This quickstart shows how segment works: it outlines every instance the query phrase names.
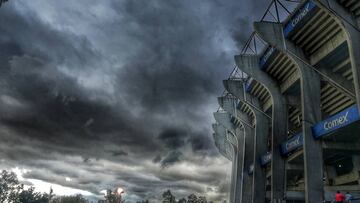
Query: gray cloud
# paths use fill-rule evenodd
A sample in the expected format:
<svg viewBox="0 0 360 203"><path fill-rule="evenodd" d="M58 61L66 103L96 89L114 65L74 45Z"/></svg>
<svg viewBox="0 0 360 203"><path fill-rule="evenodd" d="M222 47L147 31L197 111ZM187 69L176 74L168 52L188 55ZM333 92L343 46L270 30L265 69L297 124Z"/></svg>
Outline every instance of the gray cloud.
<svg viewBox="0 0 360 203"><path fill-rule="evenodd" d="M173 165L178 162L182 160L183 156L183 154L179 151L172 151L162 160L161 161L161 165L163 168Z"/></svg>
<svg viewBox="0 0 360 203"><path fill-rule="evenodd" d="M249 22L259 16L263 1L203 1L127 0L122 1L108 0L104 1L88 0L71 1L67 2L38 0L28 1L21 0L7 2L0 10L0 140L0 153L3 159L0 163L1 168L22 167L31 170L25 177L42 180L88 191L98 195L100 190L121 185L126 189L128 200L133 201L143 198L158 199L163 191L169 188L180 198L192 193L207 194L212 200L220 200L226 197L226 160L220 157L212 142L211 133L212 112L217 108L216 96L222 92L221 80L227 76L233 65L233 57L251 32ZM64 177L70 177L73 181L66 181Z"/></svg>

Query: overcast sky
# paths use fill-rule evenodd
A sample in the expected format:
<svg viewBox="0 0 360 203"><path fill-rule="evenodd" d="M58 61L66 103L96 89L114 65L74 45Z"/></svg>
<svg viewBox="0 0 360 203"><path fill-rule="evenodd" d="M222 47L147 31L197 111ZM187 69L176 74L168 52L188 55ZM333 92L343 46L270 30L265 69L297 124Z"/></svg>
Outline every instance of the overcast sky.
<svg viewBox="0 0 360 203"><path fill-rule="evenodd" d="M142 199L158 199L164 190L171 189L178 198L194 193L205 195L210 199L218 201L227 197L227 178L230 162L220 156L213 143L211 125L213 121L212 113L218 108L217 97L223 92L222 80L228 76L234 65L233 57L250 34L252 21L259 18L264 11L267 0L67 0L12 0L0 7L0 153L2 169L12 169L19 174L24 182L47 190L51 183L58 194L67 193L68 189L88 195L100 195L101 190L119 186L125 188L127 201L131 202Z"/></svg>

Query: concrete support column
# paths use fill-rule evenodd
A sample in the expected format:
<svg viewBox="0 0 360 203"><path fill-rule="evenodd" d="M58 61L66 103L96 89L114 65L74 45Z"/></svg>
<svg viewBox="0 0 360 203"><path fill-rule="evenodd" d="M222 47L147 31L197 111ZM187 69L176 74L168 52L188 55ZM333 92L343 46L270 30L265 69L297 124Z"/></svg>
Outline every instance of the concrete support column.
<svg viewBox="0 0 360 203"><path fill-rule="evenodd" d="M266 73L261 71L259 65L259 57L252 55L240 55L235 57L235 61L238 67L243 71L265 86L270 93L272 100L273 105L272 112L272 146L271 153L272 151L271 174L271 202L282 202L285 194L285 162L281 155L279 145L287 140L287 106L285 97L281 94L280 89L276 82L269 77Z"/></svg>
<svg viewBox="0 0 360 203"><path fill-rule="evenodd" d="M237 110L236 106L238 101L232 97L219 97L218 100L219 103L222 108L233 116L239 119L243 122L242 124L243 132L245 137L244 142L244 147L239 149L243 149L243 173L242 175L243 179L242 202L252 202L252 192L253 184L252 177L249 173L249 169L251 165L254 161L254 132L253 127L249 126L250 120L249 116L243 112ZM238 134L242 132L237 132Z"/></svg>
<svg viewBox="0 0 360 203"><path fill-rule="evenodd" d="M255 129L254 152L254 157L253 186L253 195L252 199L254 203L261 203L265 202L266 194L266 172L262 167L260 161L260 156L261 156L267 153L267 144L269 124L269 119L264 115L249 105L248 105L255 115ZM256 108L261 109L258 99L249 94L248 94L243 91L244 85L244 81L234 80L224 80L223 82L226 90L242 102L248 102L255 106ZM246 98L244 97L246 93Z"/></svg>
<svg viewBox="0 0 360 203"><path fill-rule="evenodd" d="M296 63L300 73L301 91L302 122L303 140L304 165L305 175L305 199L307 203L316 203L323 202L324 198L323 179L323 171L322 154L321 141L315 140L312 133L312 126L321 120L320 97L320 77L312 68L308 66L301 49L297 47L291 42L284 37L282 24L267 22L255 22L254 27L256 32L267 42L272 46L283 52L285 54Z"/></svg>
<svg viewBox="0 0 360 203"><path fill-rule="evenodd" d="M358 155L353 155L352 157L353 167L354 167L353 171L357 172L358 174L360 170L360 156ZM358 184L360 184L360 179L358 179Z"/></svg>
<svg viewBox="0 0 360 203"><path fill-rule="evenodd" d="M227 112L215 112L214 115L215 120L221 125L222 125L229 131L236 136L237 142L237 146L236 161L232 164L235 164L236 170L236 177L234 178L235 182L234 195L234 202L237 203L241 203L243 187L243 178L244 160L245 134L243 129L238 128L231 123L231 116L232 115Z"/></svg>
<svg viewBox="0 0 360 203"><path fill-rule="evenodd" d="M346 9L335 0L316 0L316 4L321 8L326 11L336 20L346 33L347 37L348 48L349 52L352 70L353 75L354 79L354 83L356 98L356 104L360 110L360 29L359 25L357 21L354 17L351 12Z"/></svg>
<svg viewBox="0 0 360 203"><path fill-rule="evenodd" d="M237 162L238 152L237 147L233 146L233 150L232 165L231 175L230 186L230 199L229 197L230 203L235 203L235 193L236 189L235 185L236 183L235 179L237 176Z"/></svg>
<svg viewBox="0 0 360 203"><path fill-rule="evenodd" d="M244 124L245 142L244 164L243 179L243 184L244 182L243 190L243 194L242 203L249 203L253 202L252 199L253 189L253 182L252 175L249 175L249 170L250 166L254 163L254 137L255 137L254 133L254 129ZM241 113L237 116L242 117L248 116Z"/></svg>
<svg viewBox="0 0 360 203"><path fill-rule="evenodd" d="M237 176L235 180L236 181L235 190L235 203L244 203L242 202L243 196L243 191L244 183L243 178L244 168L245 144L245 134L243 130L238 128L236 131L236 134L239 148L238 146L237 166Z"/></svg>
<svg viewBox="0 0 360 203"><path fill-rule="evenodd" d="M336 177L337 176L336 173L335 167L330 165L327 165L326 167L327 179L328 182L330 184L328 185L333 184L333 181Z"/></svg>
<svg viewBox="0 0 360 203"><path fill-rule="evenodd" d="M219 148L219 152L222 152L222 155L226 157L228 159L232 161L231 179L230 182L230 192L229 199L230 203L235 203L236 191L236 182L238 170L238 164L239 154L237 144L235 145L229 142L229 144L227 145L225 143L227 140L227 130L223 125L217 124L213 124L212 126L215 132L214 135L215 143L218 148ZM232 156L228 156L226 147L227 146L231 147L230 151Z"/></svg>

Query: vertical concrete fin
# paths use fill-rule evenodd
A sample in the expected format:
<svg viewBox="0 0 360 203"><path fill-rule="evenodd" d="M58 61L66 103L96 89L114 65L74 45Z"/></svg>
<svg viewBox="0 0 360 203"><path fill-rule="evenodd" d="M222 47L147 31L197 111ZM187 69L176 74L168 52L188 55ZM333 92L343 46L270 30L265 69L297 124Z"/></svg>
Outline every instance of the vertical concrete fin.
<svg viewBox="0 0 360 203"><path fill-rule="evenodd" d="M231 79L227 80L223 80L223 84L226 90L231 94L241 100L244 100L243 81L234 80L230 80Z"/></svg>
<svg viewBox="0 0 360 203"><path fill-rule="evenodd" d="M283 30L282 25L281 23L267 22L254 22L254 28L255 32L259 34L261 38L271 45L272 46L276 47L278 49L283 51L285 50L284 41Z"/></svg>
<svg viewBox="0 0 360 203"><path fill-rule="evenodd" d="M304 55L303 51L292 42L284 38L282 25L278 23L258 22L254 24L256 32L268 43L284 53L295 63L300 71L301 85L302 115L304 122L302 121L303 139L305 178L305 198L307 203L323 202L323 185L322 176L323 172L322 170L323 166L322 163L315 160L322 160L322 154L320 142L313 139L311 127L313 123L317 123L321 119L320 102L320 80L319 76L311 67L307 67L308 62Z"/></svg>
<svg viewBox="0 0 360 203"><path fill-rule="evenodd" d="M234 116L236 115L235 112L236 108L235 106L235 102L236 102L234 98L224 97L218 97L218 102L219 104L223 109L229 113Z"/></svg>
<svg viewBox="0 0 360 203"><path fill-rule="evenodd" d="M234 155L232 161L232 167L231 176L230 193L230 203L235 203L236 185L237 169L237 159L238 153L237 149L233 148Z"/></svg>
<svg viewBox="0 0 360 203"><path fill-rule="evenodd" d="M225 112L215 112L214 115L215 120L220 124L224 126L224 127L230 131L233 131L231 132L235 133L234 126L231 122L231 117L229 113Z"/></svg>
<svg viewBox="0 0 360 203"><path fill-rule="evenodd" d="M246 73L250 75L254 74L254 72L253 68L259 69L260 71L259 61L259 57L256 55L238 55L234 56L234 57L236 65L240 68L238 69L240 69Z"/></svg>
<svg viewBox="0 0 360 203"><path fill-rule="evenodd" d="M272 170L271 179L271 201L281 201L283 198L285 193L284 188L285 190L285 177L284 173L285 169L285 162L280 153L279 147L278 146L286 140L287 125L283 125L287 122L287 112L286 99L281 93L280 89L276 81L275 81L268 75L260 69L259 64L259 57L255 55L240 55L235 57L235 61L239 68L259 82L265 86L269 91L273 101L272 120L273 127L272 130L272 159L271 166Z"/></svg>
<svg viewBox="0 0 360 203"><path fill-rule="evenodd" d="M230 80L224 80L223 82L224 86L227 91L238 99L242 102L247 104L251 104L250 106L252 105L259 109L261 109L261 107L258 99L252 95L243 90L245 89L244 88L245 82L241 80L234 80L228 79Z"/></svg>

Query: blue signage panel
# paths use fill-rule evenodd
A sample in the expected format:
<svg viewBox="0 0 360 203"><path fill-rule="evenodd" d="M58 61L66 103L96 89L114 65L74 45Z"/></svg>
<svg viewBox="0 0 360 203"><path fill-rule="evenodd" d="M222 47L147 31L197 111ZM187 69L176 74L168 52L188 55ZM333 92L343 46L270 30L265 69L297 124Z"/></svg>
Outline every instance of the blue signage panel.
<svg viewBox="0 0 360 203"><path fill-rule="evenodd" d="M360 120L359 111L356 105L354 105L337 114L330 117L318 123L312 127L313 135L315 138L319 138L331 132L348 125L357 121Z"/></svg>
<svg viewBox="0 0 360 203"><path fill-rule="evenodd" d="M268 153L260 157L260 160L261 166L265 166L267 164L271 161L271 157L272 157L270 152L268 152Z"/></svg>
<svg viewBox="0 0 360 203"><path fill-rule="evenodd" d="M302 146L303 144L303 137L302 133L300 133L294 136L290 139L285 142L286 143L281 144L281 151L282 155L286 155Z"/></svg>
<svg viewBox="0 0 360 203"><path fill-rule="evenodd" d="M286 38L302 20L312 11L317 7L313 0L310 0L302 6L291 19L286 25L284 28L284 34Z"/></svg>
<svg viewBox="0 0 360 203"><path fill-rule="evenodd" d="M263 55L260 59L259 65L260 65L261 70L266 70L267 66L265 66L269 60L273 55L274 54L276 49L274 47L270 46L269 46Z"/></svg>
<svg viewBox="0 0 360 203"><path fill-rule="evenodd" d="M250 92L251 90L251 85L253 81L253 78L250 77L250 79L249 77L246 83L245 88L246 92Z"/></svg>

